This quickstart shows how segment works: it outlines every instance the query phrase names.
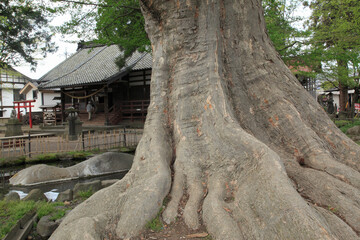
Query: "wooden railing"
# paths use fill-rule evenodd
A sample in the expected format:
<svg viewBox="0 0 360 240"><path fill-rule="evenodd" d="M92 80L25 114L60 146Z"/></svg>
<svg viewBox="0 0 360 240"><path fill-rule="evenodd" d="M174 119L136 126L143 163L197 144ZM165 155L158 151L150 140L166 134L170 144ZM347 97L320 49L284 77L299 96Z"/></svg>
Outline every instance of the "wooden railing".
<svg viewBox="0 0 360 240"><path fill-rule="evenodd" d="M79 135L77 140L70 140L65 136L57 136L54 134L37 134L0 138L0 158L4 158L4 159L22 156L26 156L30 157L35 155L52 153L56 153L78 151L83 151L96 149L103 150L122 147L128 147L135 148L140 140L143 130L141 129L135 129L121 128L123 129L118 129L99 131L85 131Z"/></svg>
<svg viewBox="0 0 360 240"><path fill-rule="evenodd" d="M113 108L111 110L112 115L110 119L111 124L116 124L122 121L128 120L132 122L135 121L145 121L147 113L147 110L150 103L150 100L135 100L131 101L124 101L117 103L119 104L114 104Z"/></svg>

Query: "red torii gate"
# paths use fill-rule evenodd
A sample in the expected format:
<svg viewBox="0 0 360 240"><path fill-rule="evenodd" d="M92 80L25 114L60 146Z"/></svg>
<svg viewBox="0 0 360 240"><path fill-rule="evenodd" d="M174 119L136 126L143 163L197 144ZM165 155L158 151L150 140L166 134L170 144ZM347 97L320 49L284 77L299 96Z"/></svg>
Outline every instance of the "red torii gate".
<svg viewBox="0 0 360 240"><path fill-rule="evenodd" d="M31 108L35 106L30 103L37 101L35 100L24 100L22 101L15 101L13 102L14 104L14 109L17 109L17 119L18 117L19 121L21 121L20 116L20 109L23 108L26 110L26 108L29 108L29 124L31 129L32 127L32 121L31 112ZM17 105L16 107L15 105L16 103ZM29 105L26 104L29 103ZM22 104L24 105L21 105Z"/></svg>

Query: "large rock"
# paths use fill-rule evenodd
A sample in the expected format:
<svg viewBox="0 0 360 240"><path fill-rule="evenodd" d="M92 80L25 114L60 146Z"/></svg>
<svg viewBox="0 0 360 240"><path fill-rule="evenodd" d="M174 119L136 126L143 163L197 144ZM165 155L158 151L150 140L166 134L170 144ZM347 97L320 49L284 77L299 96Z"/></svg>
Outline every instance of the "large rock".
<svg viewBox="0 0 360 240"><path fill-rule="evenodd" d="M360 125L356 126L355 126L347 130L346 134L351 135L355 135L360 136Z"/></svg>
<svg viewBox="0 0 360 240"><path fill-rule="evenodd" d="M20 197L18 193L16 192L10 192L9 194L5 196L4 200L7 201L15 201L20 200Z"/></svg>
<svg viewBox="0 0 360 240"><path fill-rule="evenodd" d="M83 183L77 183L74 187L73 191L74 195L75 198L80 197L79 193L82 192L88 191L91 190L93 194L94 193L101 189L102 187L100 179L95 181Z"/></svg>
<svg viewBox="0 0 360 240"><path fill-rule="evenodd" d="M59 193L58 197L56 199L57 202L61 202L74 200L73 199L73 190L71 189L69 189L65 191Z"/></svg>
<svg viewBox="0 0 360 240"><path fill-rule="evenodd" d="M37 232L41 237L45 238L51 236L51 234L55 231L59 224L60 223L51 220L50 217L51 216L45 216L41 218L37 225L37 229L36 227Z"/></svg>
<svg viewBox="0 0 360 240"><path fill-rule="evenodd" d="M99 175L107 173L129 170L131 167L133 159L133 155L128 154L124 153L108 152L91 158L73 166L66 168L62 168L41 164L32 166L21 171L16 174L9 180L11 185L25 185L55 181L74 178Z"/></svg>
<svg viewBox="0 0 360 240"><path fill-rule="evenodd" d="M104 188L108 187L112 185L118 181L120 180L118 179L112 179L108 180L102 180L101 183L102 188Z"/></svg>
<svg viewBox="0 0 360 240"><path fill-rule="evenodd" d="M32 189L29 193L25 198L22 199L25 201L48 201L48 200L44 194L40 189Z"/></svg>

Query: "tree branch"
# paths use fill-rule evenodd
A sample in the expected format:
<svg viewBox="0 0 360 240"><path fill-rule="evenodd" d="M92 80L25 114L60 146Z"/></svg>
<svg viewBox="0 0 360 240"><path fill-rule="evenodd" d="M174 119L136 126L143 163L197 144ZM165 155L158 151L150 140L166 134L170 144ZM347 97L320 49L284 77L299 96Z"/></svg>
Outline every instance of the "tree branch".
<svg viewBox="0 0 360 240"><path fill-rule="evenodd" d="M134 13L137 10L132 10L134 11L131 11L127 13L117 16L114 18L113 19L110 23L107 24L103 27L99 29L98 30L98 31L102 31L107 29L106 28L110 27L114 22L123 17L128 16Z"/></svg>
<svg viewBox="0 0 360 240"><path fill-rule="evenodd" d="M293 46L298 43L303 43L299 41L294 41L292 44L288 45L283 48L278 50L278 51L282 51L287 49Z"/></svg>

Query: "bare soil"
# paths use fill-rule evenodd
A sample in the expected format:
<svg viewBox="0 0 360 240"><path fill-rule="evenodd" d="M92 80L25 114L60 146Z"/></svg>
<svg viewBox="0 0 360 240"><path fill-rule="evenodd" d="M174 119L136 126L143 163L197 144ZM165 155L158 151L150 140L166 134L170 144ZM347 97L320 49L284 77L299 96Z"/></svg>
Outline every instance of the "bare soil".
<svg viewBox="0 0 360 240"><path fill-rule="evenodd" d="M137 237L131 239L134 240L156 239L163 240L169 240L190 239L204 239L208 240L212 239L210 235L207 233L206 229L203 224L198 230L192 230L187 227L183 219L184 218L179 218L175 223L168 225L164 224L164 229L159 232L155 232L149 229L148 229Z"/></svg>

